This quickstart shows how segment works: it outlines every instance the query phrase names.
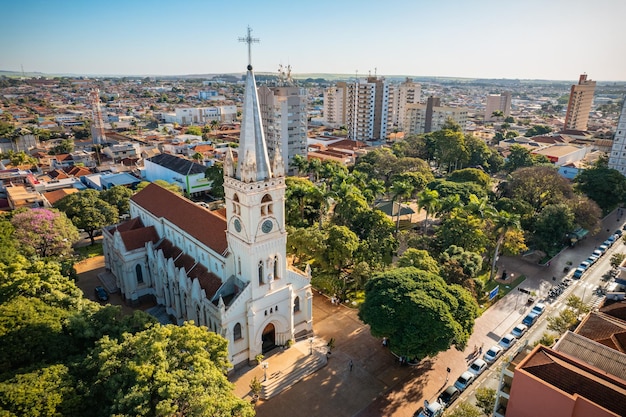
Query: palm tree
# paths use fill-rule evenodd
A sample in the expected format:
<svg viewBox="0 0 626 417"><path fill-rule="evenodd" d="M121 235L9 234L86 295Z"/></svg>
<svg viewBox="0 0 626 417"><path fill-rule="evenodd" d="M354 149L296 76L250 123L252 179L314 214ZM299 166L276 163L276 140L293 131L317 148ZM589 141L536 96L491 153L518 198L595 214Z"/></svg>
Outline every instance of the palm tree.
<svg viewBox="0 0 626 417"><path fill-rule="evenodd" d="M302 157L304 156L298 154L294 155L291 161L291 166L297 170L299 175L304 174L302 173L308 172L309 167L309 163L306 157Z"/></svg>
<svg viewBox="0 0 626 417"><path fill-rule="evenodd" d="M212 120L210 123L210 125L213 131L214 134L216 130L219 125L219 122L216 120Z"/></svg>
<svg viewBox="0 0 626 417"><path fill-rule="evenodd" d="M199 152L195 152L192 157L192 159L199 163L204 159L204 158L203 154Z"/></svg>
<svg viewBox="0 0 626 417"><path fill-rule="evenodd" d="M503 242L507 232L512 229L520 229L520 219L519 215L512 214L503 210L499 211L495 210L495 213L492 219L494 230L497 234L497 238L491 266L490 279L493 279L494 273L500 247Z"/></svg>
<svg viewBox="0 0 626 417"><path fill-rule="evenodd" d="M439 205L439 193L435 190L431 190L426 188L418 194L418 210L424 209L426 213L426 216L424 221L425 225L423 232L424 235L426 235L428 230L428 219L429 215L435 213Z"/></svg>
<svg viewBox="0 0 626 417"><path fill-rule="evenodd" d="M414 189L413 185L405 181L395 181L391 187L391 191L394 196L392 200L398 199L398 204L396 226L396 235L398 232L401 213L401 206L403 197L410 197ZM393 203L391 207L393 208ZM393 209L392 213L393 215Z"/></svg>

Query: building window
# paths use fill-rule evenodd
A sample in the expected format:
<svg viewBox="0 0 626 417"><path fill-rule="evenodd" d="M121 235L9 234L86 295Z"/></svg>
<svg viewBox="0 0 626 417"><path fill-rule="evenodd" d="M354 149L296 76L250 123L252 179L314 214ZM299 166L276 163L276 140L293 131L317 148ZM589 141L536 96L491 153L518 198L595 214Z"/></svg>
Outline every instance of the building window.
<svg viewBox="0 0 626 417"><path fill-rule="evenodd" d="M238 257L238 274L241 275L241 259L242 258Z"/></svg>
<svg viewBox="0 0 626 417"><path fill-rule="evenodd" d="M274 279L278 279L280 278L279 275L278 258L278 256L275 256L274 261Z"/></svg>
<svg viewBox="0 0 626 417"><path fill-rule="evenodd" d="M259 285L263 285L263 265L262 261L259 261L258 268L258 277Z"/></svg>
<svg viewBox="0 0 626 417"><path fill-rule="evenodd" d="M136 271L136 276L137 282L138 284L142 284L144 281L143 276L142 269L140 264L137 264L135 269Z"/></svg>
<svg viewBox="0 0 626 417"><path fill-rule="evenodd" d="M293 312L296 313L300 311L300 302L299 297L297 297L294 299Z"/></svg>
<svg viewBox="0 0 626 417"><path fill-rule="evenodd" d="M234 326L233 335L233 340L237 340L242 339L242 334L241 325L242 324L238 323Z"/></svg>

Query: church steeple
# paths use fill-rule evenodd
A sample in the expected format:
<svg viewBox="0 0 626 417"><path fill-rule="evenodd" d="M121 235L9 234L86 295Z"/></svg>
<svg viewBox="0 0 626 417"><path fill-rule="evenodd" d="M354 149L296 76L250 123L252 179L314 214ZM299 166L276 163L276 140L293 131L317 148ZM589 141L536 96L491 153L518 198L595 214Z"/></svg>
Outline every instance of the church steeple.
<svg viewBox="0 0 626 417"><path fill-rule="evenodd" d="M251 44L259 40L251 37L251 28L248 27L247 37L238 39L248 44L248 62L244 95L241 129L238 154L239 154L237 170L234 177L244 182L252 182L265 180L271 178L272 173L267 150L263 128L255 79L251 62Z"/></svg>

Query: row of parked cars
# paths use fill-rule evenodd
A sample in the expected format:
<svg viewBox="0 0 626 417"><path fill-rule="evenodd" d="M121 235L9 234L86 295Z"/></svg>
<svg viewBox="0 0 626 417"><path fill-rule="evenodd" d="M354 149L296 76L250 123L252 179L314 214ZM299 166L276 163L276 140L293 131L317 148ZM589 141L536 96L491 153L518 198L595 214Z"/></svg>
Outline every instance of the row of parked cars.
<svg viewBox="0 0 626 417"><path fill-rule="evenodd" d="M531 310L521 323L517 325L508 333L501 338L497 344L492 346L484 353L482 358L477 358L469 365L468 369L459 376L453 385L448 386L439 396L436 402L432 403L426 403L425 406L418 415L420 417L439 417L450 404L456 400L467 387L505 352L515 344L517 340L523 336L530 326L535 323L537 319L545 310L545 304L541 303L537 303Z"/></svg>
<svg viewBox="0 0 626 417"><path fill-rule="evenodd" d="M596 248L590 256L577 267L572 276L572 277L576 279L580 279L590 266L594 264L600 257L604 255L609 248L622 236L623 231L618 229L608 238L601 245Z"/></svg>

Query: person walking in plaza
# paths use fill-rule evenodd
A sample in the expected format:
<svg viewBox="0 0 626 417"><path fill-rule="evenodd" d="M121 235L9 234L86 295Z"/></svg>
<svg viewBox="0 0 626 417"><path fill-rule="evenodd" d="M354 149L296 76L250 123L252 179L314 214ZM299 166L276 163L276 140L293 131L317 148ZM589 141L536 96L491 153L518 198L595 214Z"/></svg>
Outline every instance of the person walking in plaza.
<svg viewBox="0 0 626 417"><path fill-rule="evenodd" d="M353 362L351 359L349 362L349 371L352 371L353 367Z"/></svg>

